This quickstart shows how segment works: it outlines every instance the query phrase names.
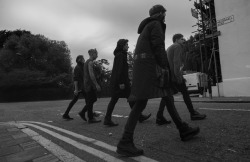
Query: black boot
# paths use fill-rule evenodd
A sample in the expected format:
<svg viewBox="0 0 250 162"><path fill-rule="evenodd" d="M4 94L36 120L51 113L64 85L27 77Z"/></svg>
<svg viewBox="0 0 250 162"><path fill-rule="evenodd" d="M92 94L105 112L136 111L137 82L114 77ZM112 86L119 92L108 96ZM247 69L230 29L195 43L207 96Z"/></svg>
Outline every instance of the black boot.
<svg viewBox="0 0 250 162"><path fill-rule="evenodd" d="M194 127L196 128L189 127L187 123L184 122L180 129L179 128L180 136L182 141L187 141L191 139L200 132L200 131L199 127Z"/></svg>
<svg viewBox="0 0 250 162"><path fill-rule="evenodd" d="M104 125L112 127L120 125L118 123L114 123L111 119L106 119L105 117L104 121Z"/></svg>
<svg viewBox="0 0 250 162"><path fill-rule="evenodd" d="M147 115L145 115L141 114L139 118L139 122L141 123L149 118L150 118L151 114L151 113Z"/></svg>
<svg viewBox="0 0 250 162"><path fill-rule="evenodd" d="M86 117L85 116L85 112L82 111L78 113L81 118L85 121L87 121Z"/></svg>
<svg viewBox="0 0 250 162"><path fill-rule="evenodd" d="M206 118L206 115L204 114L200 114L199 112L195 111L189 116L191 116L191 120L202 120Z"/></svg>
<svg viewBox="0 0 250 162"><path fill-rule="evenodd" d="M117 146L117 148L116 152L121 155L123 156L132 157L143 155L144 151L141 149L136 148L133 142L133 135L129 133L124 133L122 138L119 142Z"/></svg>
<svg viewBox="0 0 250 162"><path fill-rule="evenodd" d="M171 122L172 121L168 121L164 116L157 116L156 120L156 124L159 125L170 124Z"/></svg>
<svg viewBox="0 0 250 162"><path fill-rule="evenodd" d="M72 118L67 114L64 114L62 117L63 119L72 120L74 119Z"/></svg>

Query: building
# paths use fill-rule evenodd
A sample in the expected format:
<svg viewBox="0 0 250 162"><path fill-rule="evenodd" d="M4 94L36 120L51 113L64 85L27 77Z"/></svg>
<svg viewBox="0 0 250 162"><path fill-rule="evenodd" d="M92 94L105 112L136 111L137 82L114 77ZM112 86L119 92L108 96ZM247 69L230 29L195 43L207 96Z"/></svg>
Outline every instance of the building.
<svg viewBox="0 0 250 162"><path fill-rule="evenodd" d="M217 24L217 30L221 33L218 37L221 69L222 77L222 81L219 85L220 89L220 95L225 97L232 96L250 96L250 28L249 30L250 22L250 0L215 0L214 2Z"/></svg>
<svg viewBox="0 0 250 162"><path fill-rule="evenodd" d="M210 63L216 66L212 70L213 76L216 76L216 85L212 85L212 96L219 96L231 97L242 96L250 96L250 28L249 30L250 22L250 0L195 0L194 5L195 9L191 10L193 17L197 18L198 32L200 37L199 42L203 49L200 53L208 58L200 62L203 62L204 73L208 73L209 69L206 69ZM215 49L215 61L213 61L211 49ZM216 45L216 49L211 46L211 42Z"/></svg>

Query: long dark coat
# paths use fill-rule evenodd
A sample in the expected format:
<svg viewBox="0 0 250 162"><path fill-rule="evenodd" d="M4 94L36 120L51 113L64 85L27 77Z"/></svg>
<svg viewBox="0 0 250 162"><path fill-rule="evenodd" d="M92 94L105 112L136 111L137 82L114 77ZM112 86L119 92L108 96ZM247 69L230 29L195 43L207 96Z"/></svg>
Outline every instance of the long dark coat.
<svg viewBox="0 0 250 162"><path fill-rule="evenodd" d="M128 75L128 69L127 56L127 52L123 51L115 51L114 53L115 57L114 59L112 71L111 78L110 86L111 88L111 97L124 98L128 98L130 93L130 81ZM121 90L119 87L120 84L125 84L125 89Z"/></svg>
<svg viewBox="0 0 250 162"><path fill-rule="evenodd" d="M160 98L168 95L168 93L171 93L169 89L164 88L160 88L159 81L157 77L156 70L157 65L163 68L167 66L167 56L165 52L165 32L166 26L163 22L153 18L149 17L142 21L138 29L138 32L140 35L137 41L135 52L135 57L145 52L147 56L149 55L153 57L135 59L134 63L133 72L133 77L132 82L131 93L128 100L133 101L154 98Z"/></svg>

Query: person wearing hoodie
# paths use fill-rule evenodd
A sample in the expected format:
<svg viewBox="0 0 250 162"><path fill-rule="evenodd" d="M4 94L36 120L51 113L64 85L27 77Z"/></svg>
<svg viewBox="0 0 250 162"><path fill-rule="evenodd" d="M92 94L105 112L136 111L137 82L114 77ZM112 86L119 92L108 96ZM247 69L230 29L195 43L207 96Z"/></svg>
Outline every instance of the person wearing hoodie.
<svg viewBox="0 0 250 162"><path fill-rule="evenodd" d="M139 26L138 31L139 36L137 42L135 50L132 85L130 95L127 101L134 101L135 103L132 110L129 115L123 132L122 137L118 143L116 152L121 155L126 156L139 156L144 153L143 149L138 148L134 145L133 138L135 128L141 112L145 109L148 99L155 98L163 98L166 103L168 111L176 126L179 131L181 140L184 141L190 140L193 137L198 134L200 130L199 127L194 127L196 128L189 127L187 123L183 122L178 113L175 107L171 89L169 85L167 86L161 86L157 73L157 69L161 68L165 70L168 66L167 56L165 52L165 31L166 27L165 23L166 9L161 5L154 5L149 11L150 17L143 20Z"/></svg>
<svg viewBox="0 0 250 162"><path fill-rule="evenodd" d="M111 76L110 86L111 94L111 99L108 105L106 114L104 120L104 125L111 126L118 126L118 124L113 122L111 119L112 113L114 109L116 103L118 102L119 98L128 98L130 93L130 80L128 75L129 69L127 61L127 52L129 47L128 44L128 40L126 39L122 39L118 40L117 45L114 51L115 58L114 59L112 71ZM151 114L147 115L143 115L141 114L139 118L139 122L142 122L147 119L151 116ZM128 102L132 110L132 108L134 104L134 102Z"/></svg>
<svg viewBox="0 0 250 162"><path fill-rule="evenodd" d="M62 117L64 118L62 119L72 120L73 118L69 116L69 113L71 109L78 100L80 94L84 94L82 95L85 96L83 82L84 70L84 66L85 60L83 56L84 55L78 55L76 58L76 62L77 64L75 68L74 69L73 75L74 85L74 96L72 100L69 104L65 112Z"/></svg>

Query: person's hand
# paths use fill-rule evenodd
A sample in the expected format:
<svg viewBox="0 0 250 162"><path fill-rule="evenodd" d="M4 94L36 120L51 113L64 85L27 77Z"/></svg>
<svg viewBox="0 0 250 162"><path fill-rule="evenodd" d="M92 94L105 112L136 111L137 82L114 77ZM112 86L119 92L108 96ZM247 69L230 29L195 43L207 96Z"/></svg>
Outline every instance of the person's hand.
<svg viewBox="0 0 250 162"><path fill-rule="evenodd" d="M98 83L96 86L97 91L100 92L101 90L101 88Z"/></svg>
<svg viewBox="0 0 250 162"><path fill-rule="evenodd" d="M74 95L79 95L77 94L81 91L75 90L74 93Z"/></svg>
<svg viewBox="0 0 250 162"><path fill-rule="evenodd" d="M125 89L125 85L124 84L120 84L119 86L121 90Z"/></svg>

